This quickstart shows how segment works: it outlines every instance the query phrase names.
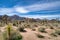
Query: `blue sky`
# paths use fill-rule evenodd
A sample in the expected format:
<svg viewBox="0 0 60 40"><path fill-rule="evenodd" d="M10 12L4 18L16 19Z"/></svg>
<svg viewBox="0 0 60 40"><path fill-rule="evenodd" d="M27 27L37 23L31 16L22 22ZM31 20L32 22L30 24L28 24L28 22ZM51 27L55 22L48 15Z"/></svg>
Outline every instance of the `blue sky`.
<svg viewBox="0 0 60 40"><path fill-rule="evenodd" d="M60 0L0 0L0 15L5 15L5 14L10 16L14 15L18 15L23 17L36 18L40 18L41 19L46 18L51 19L56 18L60 18Z"/></svg>

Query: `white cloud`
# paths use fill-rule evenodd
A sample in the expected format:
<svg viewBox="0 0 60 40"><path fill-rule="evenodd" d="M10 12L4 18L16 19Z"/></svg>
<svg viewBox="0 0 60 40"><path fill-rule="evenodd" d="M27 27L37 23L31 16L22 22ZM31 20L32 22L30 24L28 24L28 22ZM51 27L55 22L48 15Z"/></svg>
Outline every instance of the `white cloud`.
<svg viewBox="0 0 60 40"><path fill-rule="evenodd" d="M16 11L14 8L0 8L0 15L6 14L10 16L12 15L16 15L14 14L18 15L19 12L20 14L21 12ZM53 18L60 17L60 15L20 15L20 16L24 17L33 18L37 19L36 18L44 19L42 18L51 18L49 19ZM18 12L17 14L14 12ZM23 9L22 7L21 11Z"/></svg>
<svg viewBox="0 0 60 40"><path fill-rule="evenodd" d="M15 11L21 13L28 13L29 11L22 7L15 7Z"/></svg>
<svg viewBox="0 0 60 40"><path fill-rule="evenodd" d="M16 13L20 13L20 14L29 13L29 12L41 11L41 10L52 10L55 9L55 7L57 7L60 6L60 1L56 1L56 2L42 3L41 5L40 3L36 3L37 4L29 5L29 6L24 6L24 7L21 7L21 6L15 6L13 8L0 8L0 12L1 14L12 14L12 13L15 13L16 14ZM16 13L15 12L16 12Z"/></svg>
<svg viewBox="0 0 60 40"><path fill-rule="evenodd" d="M54 7L56 7L60 6L60 1L55 2L45 3L40 4L39 2L39 4L35 4L27 6L22 7L18 6L14 6L13 8L0 8L0 15L6 14L12 16L10 15L15 15L16 14L17 16L18 13L23 14L27 13L32 12L44 10L50 10L52 11L47 11L48 13L53 11L52 10L56 8ZM42 18L40 19L47 18L51 18L56 17L54 18L59 17L60 17L60 15L19 15L23 17L36 18ZM56 12L58 10L54 11L52 12ZM45 11L43 11L43 12L44 12ZM40 13L41 12L39 12L39 13Z"/></svg>
<svg viewBox="0 0 60 40"><path fill-rule="evenodd" d="M42 4L38 3L31 5L25 7L27 10L31 11L35 11L46 10L51 10L55 9L60 6L60 1L57 1L55 2L43 3Z"/></svg>
<svg viewBox="0 0 60 40"><path fill-rule="evenodd" d="M10 15L19 13L22 14L30 12L25 9L26 8L20 7L14 7L12 8L0 8L0 15L7 14L8 14Z"/></svg>
<svg viewBox="0 0 60 40"><path fill-rule="evenodd" d="M1 15L5 14L9 14L15 11L11 8L0 8L0 11Z"/></svg>
<svg viewBox="0 0 60 40"><path fill-rule="evenodd" d="M48 18L52 19L50 18L55 18L60 17L60 15L20 15L23 17L32 18L36 18L34 19L38 18L42 19L46 18L50 19Z"/></svg>

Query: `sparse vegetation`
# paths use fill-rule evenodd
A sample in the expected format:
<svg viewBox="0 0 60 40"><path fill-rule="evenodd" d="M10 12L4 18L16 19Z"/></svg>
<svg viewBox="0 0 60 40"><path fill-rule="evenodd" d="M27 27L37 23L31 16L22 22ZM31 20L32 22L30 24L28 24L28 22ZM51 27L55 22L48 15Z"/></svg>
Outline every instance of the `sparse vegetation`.
<svg viewBox="0 0 60 40"><path fill-rule="evenodd" d="M43 33L47 33L45 30L45 28L38 28L38 31Z"/></svg>
<svg viewBox="0 0 60 40"><path fill-rule="evenodd" d="M24 32L24 27L20 27L18 28L20 32Z"/></svg>
<svg viewBox="0 0 60 40"><path fill-rule="evenodd" d="M20 32L25 32L24 28L25 28L23 24L19 26L18 29Z"/></svg>
<svg viewBox="0 0 60 40"><path fill-rule="evenodd" d="M36 34L38 38L44 38L44 36L40 34Z"/></svg>
<svg viewBox="0 0 60 40"><path fill-rule="evenodd" d="M53 26L50 26L50 29L54 29Z"/></svg>
<svg viewBox="0 0 60 40"><path fill-rule="evenodd" d="M33 28L32 31L36 31L37 30Z"/></svg>
<svg viewBox="0 0 60 40"><path fill-rule="evenodd" d="M50 34L53 36L56 37L59 35L60 35L60 30L55 30L55 32Z"/></svg>
<svg viewBox="0 0 60 40"><path fill-rule="evenodd" d="M60 35L60 30L56 30L55 33L59 35Z"/></svg>
<svg viewBox="0 0 60 40"><path fill-rule="evenodd" d="M54 38L54 37L59 37L60 36L60 20L59 21L55 19L49 20L48 19L33 19L33 18L24 18L24 17L20 17L15 15L15 16L11 16L11 17L10 16L4 15L0 17L0 27L2 32L2 35L4 40L22 40L22 36L27 38L28 37L30 39L30 37L31 37L31 39L34 39L32 38L32 35L34 38L35 36L39 38L42 38L43 39L51 36L51 39L53 37ZM12 25L8 24L11 23ZM6 25L9 25L6 27ZM0 40L3 40L0 38ZM35 35L36 32L37 34ZM23 33L26 32L26 33ZM0 36L1 36L1 33ZM45 35L45 34L47 34ZM26 37L26 36L28 36ZM21 18L21 19L20 19ZM39 34L38 33L39 33ZM41 34L40 34L41 33ZM31 36L30 35L31 35ZM37 36L36 35L37 35Z"/></svg>
<svg viewBox="0 0 60 40"><path fill-rule="evenodd" d="M52 33L49 35L56 37L57 37L57 34L56 33Z"/></svg>

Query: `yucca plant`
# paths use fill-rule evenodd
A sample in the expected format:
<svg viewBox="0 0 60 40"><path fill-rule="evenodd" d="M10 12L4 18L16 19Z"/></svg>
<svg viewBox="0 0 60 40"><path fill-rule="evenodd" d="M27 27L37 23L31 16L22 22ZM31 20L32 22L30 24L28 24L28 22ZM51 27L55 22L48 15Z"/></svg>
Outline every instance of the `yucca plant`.
<svg viewBox="0 0 60 40"><path fill-rule="evenodd" d="M8 24L7 29L8 40L10 40L11 32L13 30L11 24Z"/></svg>
<svg viewBox="0 0 60 40"><path fill-rule="evenodd" d="M14 30L13 29L9 23L8 26L7 25L6 30L3 34L4 40L21 40L22 38L22 37L18 31Z"/></svg>

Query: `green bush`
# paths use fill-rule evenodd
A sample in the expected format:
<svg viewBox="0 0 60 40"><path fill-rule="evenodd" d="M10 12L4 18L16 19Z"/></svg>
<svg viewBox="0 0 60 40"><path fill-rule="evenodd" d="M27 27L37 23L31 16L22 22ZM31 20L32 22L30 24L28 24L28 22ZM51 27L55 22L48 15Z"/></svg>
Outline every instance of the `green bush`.
<svg viewBox="0 0 60 40"><path fill-rule="evenodd" d="M37 37L40 38L44 38L44 36L40 34L37 34Z"/></svg>
<svg viewBox="0 0 60 40"><path fill-rule="evenodd" d="M25 28L31 28L31 25L27 24L26 23Z"/></svg>
<svg viewBox="0 0 60 40"><path fill-rule="evenodd" d="M1 22L0 23L0 27L4 27L5 25L5 23Z"/></svg>
<svg viewBox="0 0 60 40"><path fill-rule="evenodd" d="M13 22L13 26L16 26L15 22L14 24Z"/></svg>
<svg viewBox="0 0 60 40"><path fill-rule="evenodd" d="M51 25L50 28L50 29L54 29Z"/></svg>
<svg viewBox="0 0 60 40"><path fill-rule="evenodd" d="M57 37L57 34L56 33L52 33L49 35L56 37Z"/></svg>
<svg viewBox="0 0 60 40"><path fill-rule="evenodd" d="M37 29L32 29L32 31L35 31Z"/></svg>
<svg viewBox="0 0 60 40"><path fill-rule="evenodd" d="M60 35L60 30L56 30L55 33L59 35Z"/></svg>
<svg viewBox="0 0 60 40"><path fill-rule="evenodd" d="M45 28L38 28L38 31L43 33L47 33L45 30Z"/></svg>
<svg viewBox="0 0 60 40"><path fill-rule="evenodd" d="M34 25L34 27L38 27L38 25Z"/></svg>
<svg viewBox="0 0 60 40"><path fill-rule="evenodd" d="M20 27L17 29L21 32L24 32L24 27Z"/></svg>
<svg viewBox="0 0 60 40"><path fill-rule="evenodd" d="M56 37L59 35L60 35L60 30L55 30L55 32L50 34L53 36Z"/></svg>

